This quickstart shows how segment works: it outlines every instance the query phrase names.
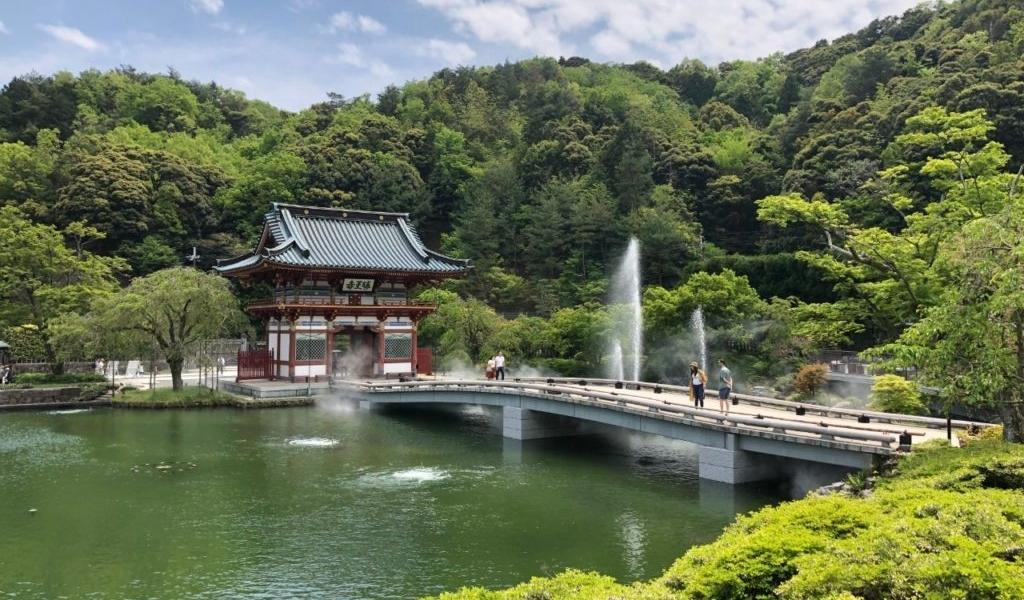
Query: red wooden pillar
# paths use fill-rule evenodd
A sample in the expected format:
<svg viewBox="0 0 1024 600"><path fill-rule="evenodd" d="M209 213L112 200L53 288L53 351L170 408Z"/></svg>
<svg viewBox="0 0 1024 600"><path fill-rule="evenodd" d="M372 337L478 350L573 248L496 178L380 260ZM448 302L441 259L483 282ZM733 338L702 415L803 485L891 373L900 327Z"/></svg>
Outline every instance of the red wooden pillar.
<svg viewBox="0 0 1024 600"><path fill-rule="evenodd" d="M412 326L411 341L411 356L412 376L415 377L418 373L418 344L417 333L418 325L417 320L411 319Z"/></svg>
<svg viewBox="0 0 1024 600"><path fill-rule="evenodd" d="M378 375L383 376L385 375L385 329L386 317L384 318L378 317L378 360L379 370Z"/></svg>
<svg viewBox="0 0 1024 600"><path fill-rule="evenodd" d="M289 378L293 383L295 380L295 369L296 347L296 316L292 315L293 318L290 319L289 333L290 337L289 358L288 362L289 366Z"/></svg>
<svg viewBox="0 0 1024 600"><path fill-rule="evenodd" d="M325 368L326 375L329 380L333 378L333 352L334 330L334 324L333 317L332 317L326 321L326 345Z"/></svg>
<svg viewBox="0 0 1024 600"><path fill-rule="evenodd" d="M279 315L277 319L276 332L276 352L272 360L274 378L279 378L279 363L281 359L282 317Z"/></svg>

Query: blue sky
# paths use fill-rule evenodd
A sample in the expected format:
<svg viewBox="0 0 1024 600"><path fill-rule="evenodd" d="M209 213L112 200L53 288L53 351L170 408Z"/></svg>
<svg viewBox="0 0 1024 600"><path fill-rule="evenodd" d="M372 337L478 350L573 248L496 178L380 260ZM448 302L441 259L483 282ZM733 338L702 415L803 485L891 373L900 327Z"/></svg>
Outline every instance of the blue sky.
<svg viewBox="0 0 1024 600"><path fill-rule="evenodd" d="M445 66L484 65L534 56L578 55L605 62L631 62L642 59L666 68L689 56L714 64L725 59L756 58L777 51L789 51L858 29L876 17L897 14L918 3L912 0L241 0L0 0L0 82L31 71L44 74L131 65L143 71L164 72L171 66L190 79L211 80L290 110L299 110L336 92L348 97L381 91L387 84L422 78Z"/></svg>

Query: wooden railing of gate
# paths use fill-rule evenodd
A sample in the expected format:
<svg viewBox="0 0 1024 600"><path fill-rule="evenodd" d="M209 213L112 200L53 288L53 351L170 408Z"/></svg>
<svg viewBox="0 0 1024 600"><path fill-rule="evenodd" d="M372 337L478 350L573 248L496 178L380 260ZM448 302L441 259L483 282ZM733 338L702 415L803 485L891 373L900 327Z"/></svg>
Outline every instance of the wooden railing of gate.
<svg viewBox="0 0 1024 600"><path fill-rule="evenodd" d="M253 350L238 351L237 356L237 370L236 381L251 379L274 379L273 366L273 350L267 349L255 349Z"/></svg>

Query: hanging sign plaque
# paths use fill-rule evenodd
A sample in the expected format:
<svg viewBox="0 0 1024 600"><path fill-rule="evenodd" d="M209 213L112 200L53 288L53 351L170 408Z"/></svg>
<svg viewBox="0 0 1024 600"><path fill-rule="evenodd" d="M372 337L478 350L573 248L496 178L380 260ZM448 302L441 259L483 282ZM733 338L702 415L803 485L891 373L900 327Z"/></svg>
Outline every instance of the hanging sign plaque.
<svg viewBox="0 0 1024 600"><path fill-rule="evenodd" d="M359 279L347 278L343 280L342 287L342 292L372 292L374 285L374 279Z"/></svg>

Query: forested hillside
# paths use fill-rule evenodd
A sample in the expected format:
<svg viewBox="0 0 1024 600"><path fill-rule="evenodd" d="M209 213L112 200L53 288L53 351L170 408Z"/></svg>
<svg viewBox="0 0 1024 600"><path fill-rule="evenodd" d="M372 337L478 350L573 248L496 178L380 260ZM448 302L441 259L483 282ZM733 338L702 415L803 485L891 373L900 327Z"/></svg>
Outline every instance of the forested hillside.
<svg viewBox="0 0 1024 600"><path fill-rule="evenodd" d="M454 291L490 306L510 320L450 337L446 343L475 360L491 337L508 330L555 328L555 338L505 336L522 356L546 356L592 366L602 359L589 341L598 325L582 314L604 298L609 266L632 234L642 243L646 302L655 338L696 304L710 306L711 325L724 330L740 321L769 319L787 330L727 338L731 348L771 341L762 363L830 344L861 348L893 341L939 299L942 286L925 273L935 265L937 243L965 223L963 205L941 204L966 183L1014 196L1008 178L1024 161L1024 9L1014 0L974 0L922 7L874 22L861 31L793 53L711 66L689 59L665 71L646 63L607 66L582 58L536 59L487 67L448 69L369 98L332 98L293 115L214 84L132 70L18 77L3 86L0 106L0 204L16 207L23 218L60 228L76 253L126 259L109 265L121 280L179 263L195 244L204 266L244 250L255 241L263 214L274 201L410 212L430 245L473 260L474 274ZM948 231L919 233L921 214L950 225ZM480 310L499 318L482 304L459 305L459 311ZM973 216L993 215L1002 205L979 209ZM7 309L8 325L25 316Z"/></svg>

